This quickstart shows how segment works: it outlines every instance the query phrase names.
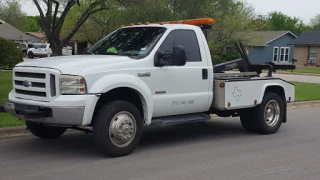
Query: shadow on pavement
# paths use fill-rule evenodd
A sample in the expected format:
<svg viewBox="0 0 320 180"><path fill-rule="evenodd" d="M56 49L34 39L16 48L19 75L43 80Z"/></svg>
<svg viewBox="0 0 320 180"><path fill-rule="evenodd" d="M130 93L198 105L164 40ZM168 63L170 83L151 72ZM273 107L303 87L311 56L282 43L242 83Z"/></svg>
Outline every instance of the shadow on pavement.
<svg viewBox="0 0 320 180"><path fill-rule="evenodd" d="M200 124L195 123L193 124L180 125L168 127L162 127L158 128L154 127L149 127L144 129L142 138L138 148L139 149L138 154L142 153L142 151L153 148L155 149L160 147L173 146L178 146L184 143L196 143L199 141L211 142L216 140L219 141L223 141L229 139L239 138L245 136L251 136L242 127L238 119L221 119L217 120L213 120ZM2 152L4 147L8 151L13 149L17 153L26 153L32 156L51 156L51 158L62 158L66 157L71 158L79 158L83 159L95 157L98 158L105 157L94 145L92 138L92 134L85 135L84 133L72 133L64 135L58 139L52 140L45 140L32 137L20 139L4 146L0 146L0 152Z"/></svg>

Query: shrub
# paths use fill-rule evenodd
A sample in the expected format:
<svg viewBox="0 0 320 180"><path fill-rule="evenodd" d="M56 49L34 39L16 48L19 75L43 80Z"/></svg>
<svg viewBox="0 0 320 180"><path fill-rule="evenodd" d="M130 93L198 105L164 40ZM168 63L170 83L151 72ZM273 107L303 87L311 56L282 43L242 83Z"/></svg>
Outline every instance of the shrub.
<svg viewBox="0 0 320 180"><path fill-rule="evenodd" d="M0 68L12 68L17 64L23 61L23 57L22 53L18 50L16 45L13 42L0 38Z"/></svg>

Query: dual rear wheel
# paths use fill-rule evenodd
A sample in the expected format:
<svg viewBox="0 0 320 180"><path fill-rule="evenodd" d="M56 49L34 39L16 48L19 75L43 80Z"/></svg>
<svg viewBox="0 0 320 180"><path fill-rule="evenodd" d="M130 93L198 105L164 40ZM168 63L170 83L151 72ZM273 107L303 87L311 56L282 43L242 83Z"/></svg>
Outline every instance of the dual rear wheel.
<svg viewBox="0 0 320 180"><path fill-rule="evenodd" d="M262 134L272 134L278 131L284 119L285 110L285 106L284 102L280 96L278 94L269 92L270 93L266 93L261 104L255 108L247 109L240 113L240 117L241 123L244 129L250 132L252 132Z"/></svg>

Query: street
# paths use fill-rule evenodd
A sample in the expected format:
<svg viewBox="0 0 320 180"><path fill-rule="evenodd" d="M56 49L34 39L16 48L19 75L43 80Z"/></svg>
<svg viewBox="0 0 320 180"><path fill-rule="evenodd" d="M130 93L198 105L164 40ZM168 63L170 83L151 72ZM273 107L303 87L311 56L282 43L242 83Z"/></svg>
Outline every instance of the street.
<svg viewBox="0 0 320 180"><path fill-rule="evenodd" d="M273 73L273 77L275 77L283 79L287 81L303 82L314 83L320 84L320 76L315 76L301 75L285 74L281 74ZM267 75L266 73L262 73L261 76L262 77L266 76Z"/></svg>
<svg viewBox="0 0 320 180"><path fill-rule="evenodd" d="M320 123L318 115L320 107L315 108L289 109L288 124L283 124L278 133L271 135L261 135L249 134L242 129L240 122L237 118L222 119L220 118L212 120L204 124L193 124L155 129L149 128L145 129L141 143L134 153L128 156L119 158L108 158L95 149L92 140L92 135L78 134L67 134L56 140L42 140L31 136L22 138L0 139L0 154L1 158L0 169L0 179L7 179L14 180L19 179L28 180L75 179L79 180L96 179L107 180L125 179L148 180L161 179L165 180L172 179L223 179L264 180L275 179L279 180L284 179L297 180L320 179Z"/></svg>

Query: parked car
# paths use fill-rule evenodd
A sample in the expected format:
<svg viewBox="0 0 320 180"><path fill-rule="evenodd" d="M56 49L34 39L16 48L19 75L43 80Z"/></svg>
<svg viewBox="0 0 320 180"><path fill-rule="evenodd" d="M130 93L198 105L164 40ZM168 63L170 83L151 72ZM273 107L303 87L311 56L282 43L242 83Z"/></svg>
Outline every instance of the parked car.
<svg viewBox="0 0 320 180"><path fill-rule="evenodd" d="M50 44L40 43L36 44L35 44L33 48L28 49L27 53L28 57L28 58L33 59L35 57L50 57L52 54L52 48L51 50ZM64 46L62 50L62 55L68 56L72 55L72 50L74 49L70 46Z"/></svg>
<svg viewBox="0 0 320 180"><path fill-rule="evenodd" d="M27 52L29 48L33 48L35 46L32 44L25 43L21 43L17 45L18 51L19 49L22 53L25 58L27 56Z"/></svg>

